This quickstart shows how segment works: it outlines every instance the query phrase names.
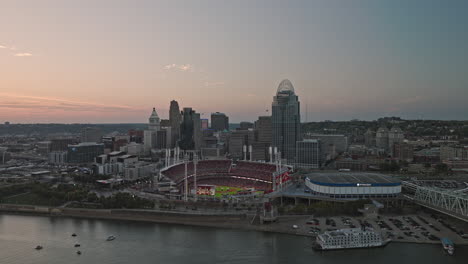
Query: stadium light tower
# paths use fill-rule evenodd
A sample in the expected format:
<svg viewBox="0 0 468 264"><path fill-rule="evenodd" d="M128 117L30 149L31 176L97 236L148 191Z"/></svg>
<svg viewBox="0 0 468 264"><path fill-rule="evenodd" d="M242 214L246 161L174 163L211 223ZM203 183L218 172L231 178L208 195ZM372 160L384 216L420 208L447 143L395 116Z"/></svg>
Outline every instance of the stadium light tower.
<svg viewBox="0 0 468 264"><path fill-rule="evenodd" d="M194 196L196 202L197 200L197 168L198 160L198 156L195 152L193 157L194 169L194 189L195 191Z"/></svg>
<svg viewBox="0 0 468 264"><path fill-rule="evenodd" d="M188 200L188 173L187 169L189 157L187 153L185 153L184 158L185 171L184 184L184 201L187 202Z"/></svg>

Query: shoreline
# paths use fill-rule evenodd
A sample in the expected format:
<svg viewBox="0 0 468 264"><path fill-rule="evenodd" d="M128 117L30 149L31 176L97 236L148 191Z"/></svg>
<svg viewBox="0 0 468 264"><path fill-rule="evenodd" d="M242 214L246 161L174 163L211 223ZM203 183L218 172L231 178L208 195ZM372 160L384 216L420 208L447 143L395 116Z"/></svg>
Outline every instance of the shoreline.
<svg viewBox="0 0 468 264"><path fill-rule="evenodd" d="M64 208L54 208L24 205L0 204L0 214L23 215L54 217L63 217L87 219L110 220L115 220L164 224L171 224L187 226L192 226L212 228L220 228L249 231L283 234L307 237L314 239L315 235L302 232L296 229L291 229L294 222L305 220L306 216L296 215L279 216L278 222L267 224L250 224L250 220L247 214L211 213L176 212L170 211L123 209L96 209ZM420 241L398 240L391 240L395 243L421 244L438 245L440 241ZM468 245L468 243L458 244L459 245Z"/></svg>

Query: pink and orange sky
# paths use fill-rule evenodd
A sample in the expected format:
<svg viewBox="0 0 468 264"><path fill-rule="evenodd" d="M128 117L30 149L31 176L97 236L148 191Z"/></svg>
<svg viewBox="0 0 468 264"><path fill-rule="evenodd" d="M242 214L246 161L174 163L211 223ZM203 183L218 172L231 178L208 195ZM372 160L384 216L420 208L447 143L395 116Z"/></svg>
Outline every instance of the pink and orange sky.
<svg viewBox="0 0 468 264"><path fill-rule="evenodd" d="M465 49L468 45L466 2L460 1L355 1L351 2L333 1L197 1L53 0L33 1L17 0L0 2L0 122L27 123L121 123L145 122L154 106L162 118L167 118L170 100L176 99L181 107L191 107L208 119L210 112L226 112L232 122L253 121L269 109L278 84L284 78L291 79L301 102L302 121L373 119L391 115L406 118L467 119L468 58Z"/></svg>

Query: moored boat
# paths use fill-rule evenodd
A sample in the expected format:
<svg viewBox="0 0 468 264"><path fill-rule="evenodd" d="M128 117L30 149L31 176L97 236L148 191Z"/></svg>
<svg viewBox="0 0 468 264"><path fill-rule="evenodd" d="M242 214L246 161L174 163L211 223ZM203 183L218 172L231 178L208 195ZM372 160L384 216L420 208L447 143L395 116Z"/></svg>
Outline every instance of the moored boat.
<svg viewBox="0 0 468 264"><path fill-rule="evenodd" d="M341 229L333 231L327 231L317 236L313 248L316 250L326 251L330 250L353 249L361 248L365 248L384 247L392 240L383 238L382 234L378 233L371 229L361 228L350 228L348 229Z"/></svg>

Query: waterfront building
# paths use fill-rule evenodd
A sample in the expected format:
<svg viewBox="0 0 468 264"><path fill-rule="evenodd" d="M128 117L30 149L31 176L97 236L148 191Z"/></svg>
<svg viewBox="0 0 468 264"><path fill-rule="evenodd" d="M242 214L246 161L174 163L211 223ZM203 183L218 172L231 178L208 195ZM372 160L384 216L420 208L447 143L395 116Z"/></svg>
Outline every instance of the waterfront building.
<svg viewBox="0 0 468 264"><path fill-rule="evenodd" d="M217 112L211 114L211 128L215 131L220 131L229 130L229 117L223 113Z"/></svg>
<svg viewBox="0 0 468 264"><path fill-rule="evenodd" d="M300 108L300 103L296 94L295 95L293 84L288 80L284 80L279 84L276 95L274 96L272 106L272 146L277 148L282 153L282 157L286 159L289 162L293 163L295 159L296 149L296 142L301 140Z"/></svg>

